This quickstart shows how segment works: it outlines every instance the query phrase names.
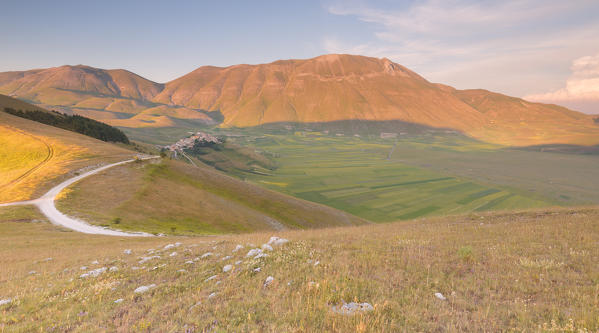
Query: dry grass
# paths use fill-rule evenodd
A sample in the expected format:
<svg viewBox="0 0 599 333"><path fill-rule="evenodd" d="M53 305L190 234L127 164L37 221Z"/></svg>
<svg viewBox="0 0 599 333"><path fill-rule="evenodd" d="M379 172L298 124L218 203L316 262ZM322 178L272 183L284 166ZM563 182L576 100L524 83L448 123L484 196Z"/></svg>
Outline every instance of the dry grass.
<svg viewBox="0 0 599 333"><path fill-rule="evenodd" d="M348 332L443 331L595 331L599 329L599 209L584 209L476 215L377 225L279 233L292 241L261 260L244 259L250 243L263 244L272 234L207 237L177 237L142 239L107 238L61 231L45 223L26 223L29 218L39 219L29 210L3 209L0 213L0 248L0 299L10 297L14 302L0 307L0 331L150 331L154 332L177 331L319 332L324 331ZM370 313L348 316L332 313L330 307L343 301L369 302L375 309ZM92 268L118 266L119 272L107 272L95 278L80 279L82 265ZM139 257L148 255L148 249L162 249L167 243L182 242L180 247L157 253L162 257L139 265ZM134 288L155 283L157 287L144 294L133 294ZM222 273L222 266L243 260L232 273ZM219 254L190 264L184 263L207 252ZM276 279L267 289L262 286L268 275ZM239 243L247 246L236 254L230 251ZM442 301L433 296L441 292L448 300ZM123 249L133 249L133 255L123 255ZM262 267L262 272L253 272L254 267ZM173 257L168 256L173 250L179 253ZM217 279L204 281L214 274ZM234 258L221 261L228 254ZM217 297L207 298L214 291ZM38 274L27 275L33 269Z"/></svg>
<svg viewBox="0 0 599 333"><path fill-rule="evenodd" d="M0 202L10 202L35 198L66 177L71 177L74 171L87 166L129 158L133 155L132 151L78 134L17 117L0 112Z"/></svg>

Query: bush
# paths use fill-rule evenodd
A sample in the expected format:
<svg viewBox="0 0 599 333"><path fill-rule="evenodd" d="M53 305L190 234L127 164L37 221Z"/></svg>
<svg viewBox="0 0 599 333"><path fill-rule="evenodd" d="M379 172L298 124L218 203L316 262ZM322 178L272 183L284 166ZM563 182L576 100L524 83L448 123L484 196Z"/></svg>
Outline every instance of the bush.
<svg viewBox="0 0 599 333"><path fill-rule="evenodd" d="M460 258L465 261L471 261L474 259L473 254L473 250L471 246L464 246L460 248L457 253Z"/></svg>

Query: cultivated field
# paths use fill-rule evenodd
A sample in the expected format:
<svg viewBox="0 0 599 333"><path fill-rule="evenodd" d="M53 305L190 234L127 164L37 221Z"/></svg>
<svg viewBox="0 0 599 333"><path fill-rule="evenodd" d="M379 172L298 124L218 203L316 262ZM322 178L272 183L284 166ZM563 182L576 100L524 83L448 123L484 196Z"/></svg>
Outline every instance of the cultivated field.
<svg viewBox="0 0 599 333"><path fill-rule="evenodd" d="M460 214L464 212L529 208L557 205L559 201L518 186L518 181L497 183L493 178L474 177L466 173L462 175L457 170L445 168L443 158L438 155L440 145L445 145L456 154L466 151L474 155L501 151L501 147L455 138L441 138L438 145L432 144L430 149L418 149L418 137L397 144L392 140L357 137L336 137L313 132L303 132L292 135L253 135L230 139L239 144L251 147L272 158L277 166L276 170L262 175L248 173L245 177L255 183L308 200L328 205L376 222L384 222L433 215ZM404 145L412 147L411 155L403 155ZM439 164L431 168L426 163L429 159ZM485 169L478 169L479 174L486 173ZM480 164L473 164L470 168L477 168ZM448 158L447 165L452 163Z"/></svg>
<svg viewBox="0 0 599 333"><path fill-rule="evenodd" d="M599 211L595 209L536 211L500 214L474 214L456 217L310 231L277 232L291 242L266 252L268 257L245 256L249 250L267 242L272 232L234 236L130 238L93 236L55 229L29 208L0 208L0 301L0 332L63 331L81 332L101 330L122 332L145 331L157 332L174 331L322 332L471 331L554 331L583 332L599 330L599 265ZM344 302L369 303L374 309L349 315L335 313L332 308ZM270 275L273 282L264 286ZM243 249L233 252L239 243Z"/></svg>

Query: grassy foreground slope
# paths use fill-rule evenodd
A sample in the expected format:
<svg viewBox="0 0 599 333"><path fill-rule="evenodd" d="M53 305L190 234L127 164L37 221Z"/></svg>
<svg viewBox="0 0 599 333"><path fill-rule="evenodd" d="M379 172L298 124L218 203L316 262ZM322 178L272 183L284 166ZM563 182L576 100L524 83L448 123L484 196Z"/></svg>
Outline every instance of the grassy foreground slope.
<svg viewBox="0 0 599 333"><path fill-rule="evenodd" d="M84 167L131 158L135 152L121 147L75 133L0 112L0 202L9 202L30 199L39 196L60 180L71 176L74 171Z"/></svg>
<svg viewBox="0 0 599 333"><path fill-rule="evenodd" d="M46 223L31 223L31 219L44 220L22 207L0 210L0 285L0 299L11 299L10 303L0 306L0 330L9 331L147 331L157 332L172 331L338 332L457 331L556 331L583 332L599 330L599 265L599 212L597 208L477 215L323 230L278 232L277 236L288 238L290 242L259 259L245 258L248 250L267 241L273 233L262 233L233 236L145 238L139 239L92 236L58 230ZM375 309L371 312L347 316L332 312L331 307L344 301L369 302ZM94 277L80 278L81 274L103 267L117 267ZM144 293L134 293L137 287L155 285ZM168 243L182 242L180 246L164 250ZM275 279L268 287L262 286L269 275ZM233 265L233 271L223 274L224 265ZM160 256L141 263L141 257ZM442 301L433 295L438 292L447 298ZM233 253L238 243L245 247ZM124 249L131 249L132 255L124 254ZM208 251L214 255L201 258Z"/></svg>
<svg viewBox="0 0 599 333"><path fill-rule="evenodd" d="M58 202L59 209L71 215L115 228L127 230L142 230L148 232L174 234L216 234L249 232L259 230L275 230L363 224L365 220L332 208L295 198L259 187L225 175L197 161L199 168L186 163L164 159L161 163L146 162L116 167L81 181L70 188Z"/></svg>

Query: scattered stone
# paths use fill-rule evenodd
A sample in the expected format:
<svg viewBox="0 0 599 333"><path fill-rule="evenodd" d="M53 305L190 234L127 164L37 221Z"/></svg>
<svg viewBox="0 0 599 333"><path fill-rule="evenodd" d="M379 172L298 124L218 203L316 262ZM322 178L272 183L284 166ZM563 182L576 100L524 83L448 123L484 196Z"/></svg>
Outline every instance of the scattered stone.
<svg viewBox="0 0 599 333"><path fill-rule="evenodd" d="M264 257L268 257L268 254L264 253L260 253L253 258L255 259L259 259Z"/></svg>
<svg viewBox="0 0 599 333"><path fill-rule="evenodd" d="M445 301L446 299L446 297L441 293L438 292L433 295L440 300L441 300Z"/></svg>
<svg viewBox="0 0 599 333"><path fill-rule="evenodd" d="M240 260L239 260L235 262L235 265L239 265L243 262Z"/></svg>
<svg viewBox="0 0 599 333"><path fill-rule="evenodd" d="M109 272L116 272L120 269L116 266L113 266L109 268Z"/></svg>
<svg viewBox="0 0 599 333"><path fill-rule="evenodd" d="M180 269L176 272L185 273L188 271L184 269Z"/></svg>
<svg viewBox="0 0 599 333"><path fill-rule="evenodd" d="M223 281L218 281L214 284L216 285L220 285L222 282Z"/></svg>
<svg viewBox="0 0 599 333"><path fill-rule="evenodd" d="M33 275L37 274L37 272L33 270L31 271L30 272L29 270L28 275Z"/></svg>
<svg viewBox="0 0 599 333"><path fill-rule="evenodd" d="M141 257L141 261L140 259L139 264L142 264L148 261L155 259L160 259L161 257L157 255L152 256L146 257Z"/></svg>
<svg viewBox="0 0 599 333"><path fill-rule="evenodd" d="M253 271L256 272L260 272L261 271L261 267L256 267L258 268L254 268Z"/></svg>
<svg viewBox="0 0 599 333"><path fill-rule="evenodd" d="M6 299L0 299L0 306L4 305L9 304L12 302L12 299L8 298Z"/></svg>
<svg viewBox="0 0 599 333"><path fill-rule="evenodd" d="M271 251L273 251L272 245L271 247L269 244L264 244L261 246L262 250Z"/></svg>
<svg viewBox="0 0 599 333"><path fill-rule="evenodd" d="M42 261L47 262L54 260L52 259L54 258L49 258L51 257L47 258Z"/></svg>
<svg viewBox="0 0 599 333"><path fill-rule="evenodd" d="M339 307L337 306L333 306L332 309L333 312L344 315L353 315L358 312L369 312L374 310L374 308L371 304L367 303L354 303L356 302L347 303L343 302L343 305Z"/></svg>
<svg viewBox="0 0 599 333"><path fill-rule="evenodd" d="M208 253L204 253L200 258L202 259L206 258L210 256L213 256L214 254L210 252L206 252Z"/></svg>
<svg viewBox="0 0 599 333"><path fill-rule="evenodd" d="M222 258L221 261L225 261L230 259L233 257L231 256L226 256Z"/></svg>
<svg viewBox="0 0 599 333"><path fill-rule="evenodd" d="M215 292L211 293L208 297L209 299L213 298L217 296L217 294L218 293Z"/></svg>
<svg viewBox="0 0 599 333"><path fill-rule="evenodd" d="M275 246L280 246L285 244L289 242L289 240L282 238L276 237L278 236L274 236L272 237L271 237L267 244Z"/></svg>
<svg viewBox="0 0 599 333"><path fill-rule="evenodd" d="M235 247L236 248L232 250L233 253L237 252L242 249L244 248L244 246L240 244L239 244Z"/></svg>
<svg viewBox="0 0 599 333"><path fill-rule="evenodd" d="M269 286L274 281L274 277L270 276L268 276L265 281L263 287L265 287L265 288Z"/></svg>
<svg viewBox="0 0 599 333"><path fill-rule="evenodd" d="M122 299L118 299L114 301L114 303L118 303L117 304L122 302L125 301L121 298Z"/></svg>
<svg viewBox="0 0 599 333"><path fill-rule="evenodd" d="M122 252L126 255L130 255L132 254L132 250L130 249L126 249Z"/></svg>
<svg viewBox="0 0 599 333"><path fill-rule="evenodd" d="M81 265L80 270L87 270L88 269L87 266L82 266Z"/></svg>
<svg viewBox="0 0 599 333"><path fill-rule="evenodd" d="M138 270L142 268L135 266L134 266L130 268L133 270Z"/></svg>
<svg viewBox="0 0 599 333"><path fill-rule="evenodd" d="M207 282L217 278L218 276L216 275L214 275L210 277L205 280L204 282Z"/></svg>
<svg viewBox="0 0 599 333"><path fill-rule="evenodd" d="M95 269L88 272L80 275L80 278L92 277L96 277L107 271L107 269L106 267L102 267L102 268Z"/></svg>
<svg viewBox="0 0 599 333"><path fill-rule="evenodd" d="M141 286L135 289L134 292L140 294L140 293L144 293L156 287L156 285L155 284L151 284L146 286Z"/></svg>
<svg viewBox="0 0 599 333"><path fill-rule="evenodd" d="M263 252L262 249L256 248L249 250L248 253L247 252L246 257L252 257L262 253Z"/></svg>
<svg viewBox="0 0 599 333"><path fill-rule="evenodd" d="M316 261L314 264L314 266L318 266L320 263L320 261Z"/></svg>
<svg viewBox="0 0 599 333"><path fill-rule="evenodd" d="M186 264L194 264L194 261L190 260L189 260L184 263Z"/></svg>
<svg viewBox="0 0 599 333"><path fill-rule="evenodd" d="M90 263L93 265L98 265L99 263L99 261L97 260L95 260Z"/></svg>
<svg viewBox="0 0 599 333"><path fill-rule="evenodd" d="M167 250L175 247L175 244L169 244L163 247L165 248L162 249Z"/></svg>
<svg viewBox="0 0 599 333"><path fill-rule="evenodd" d="M168 256L172 257L177 256L178 253L177 252L173 252Z"/></svg>
<svg viewBox="0 0 599 333"><path fill-rule="evenodd" d="M224 271L222 272L226 272L225 273L230 271L234 268L233 267L232 265L227 265L225 266L224 266L222 270Z"/></svg>

